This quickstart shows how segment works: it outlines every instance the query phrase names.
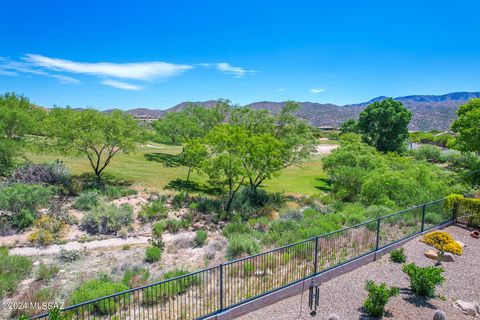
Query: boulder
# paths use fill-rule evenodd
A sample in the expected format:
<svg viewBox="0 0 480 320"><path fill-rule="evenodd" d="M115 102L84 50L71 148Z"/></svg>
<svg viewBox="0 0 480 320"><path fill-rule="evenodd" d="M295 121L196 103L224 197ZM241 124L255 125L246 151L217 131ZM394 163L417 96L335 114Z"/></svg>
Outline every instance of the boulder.
<svg viewBox="0 0 480 320"><path fill-rule="evenodd" d="M328 320L339 320L339 317L335 314L331 314L328 318Z"/></svg>
<svg viewBox="0 0 480 320"><path fill-rule="evenodd" d="M440 310L437 310L434 315L433 319L436 320L446 320L446 316L444 312Z"/></svg>
<svg viewBox="0 0 480 320"><path fill-rule="evenodd" d="M438 259L438 255L436 251L434 250L427 250L425 253L425 255L426 257L431 259L436 260Z"/></svg>
<svg viewBox="0 0 480 320"><path fill-rule="evenodd" d="M38 266L42 263L38 260L37 259L34 263L33 261L33 266Z"/></svg>
<svg viewBox="0 0 480 320"><path fill-rule="evenodd" d="M462 300L456 300L453 305L462 311L464 314L476 317L476 316L480 315L480 306L478 303L474 303L466 302Z"/></svg>
<svg viewBox="0 0 480 320"><path fill-rule="evenodd" d="M454 262L455 260L453 254L449 253L445 253L443 258L442 261L445 262Z"/></svg>
<svg viewBox="0 0 480 320"><path fill-rule="evenodd" d="M466 247L465 246L465 244L463 242L459 241L454 241L462 248Z"/></svg>

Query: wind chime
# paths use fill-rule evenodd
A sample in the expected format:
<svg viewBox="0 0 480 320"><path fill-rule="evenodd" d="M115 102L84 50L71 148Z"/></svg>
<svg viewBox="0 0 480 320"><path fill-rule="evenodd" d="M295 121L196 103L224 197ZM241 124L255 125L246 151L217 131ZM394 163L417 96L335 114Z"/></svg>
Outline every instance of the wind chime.
<svg viewBox="0 0 480 320"><path fill-rule="evenodd" d="M309 291L309 300L310 316L315 317L317 313L317 308L319 305L319 300L320 296L319 291L319 287L318 285L314 285L313 282L310 284Z"/></svg>

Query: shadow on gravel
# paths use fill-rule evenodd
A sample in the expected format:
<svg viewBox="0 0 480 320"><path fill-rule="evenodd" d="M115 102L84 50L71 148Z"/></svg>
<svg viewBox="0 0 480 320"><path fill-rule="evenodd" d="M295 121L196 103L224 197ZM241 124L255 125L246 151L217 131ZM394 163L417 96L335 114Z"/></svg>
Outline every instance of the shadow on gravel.
<svg viewBox="0 0 480 320"><path fill-rule="evenodd" d="M411 290L407 289L401 289L402 294L406 295L403 299L407 302L411 304L416 307L419 307L433 309L437 309L437 306L434 305L429 302L429 298L419 296L413 293Z"/></svg>
<svg viewBox="0 0 480 320"><path fill-rule="evenodd" d="M393 313L387 310L385 310L385 312L382 318L373 317L369 315L363 307L359 307L357 310L362 313L361 314L358 319L359 320L367 320L380 319L384 319L393 318Z"/></svg>

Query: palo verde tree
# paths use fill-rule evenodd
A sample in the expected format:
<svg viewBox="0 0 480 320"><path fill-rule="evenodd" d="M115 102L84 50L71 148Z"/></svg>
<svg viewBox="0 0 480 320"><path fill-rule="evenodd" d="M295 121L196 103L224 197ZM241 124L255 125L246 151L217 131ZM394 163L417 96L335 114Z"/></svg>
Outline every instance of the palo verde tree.
<svg viewBox="0 0 480 320"><path fill-rule="evenodd" d="M358 128L358 121L354 119L348 119L341 124L340 129L340 130L342 134L351 133L358 133L359 129Z"/></svg>
<svg viewBox="0 0 480 320"><path fill-rule="evenodd" d="M45 114L43 110L32 105L27 97L13 93L7 93L0 96L0 175L6 174L14 165L15 156L19 155L25 144L25 136L36 133L40 130L42 120Z"/></svg>
<svg viewBox="0 0 480 320"><path fill-rule="evenodd" d="M191 173L195 170L201 170L204 162L208 154L206 148L199 139L192 139L183 147L182 151L179 156L179 164L180 164L188 168L188 171L186 181L190 181Z"/></svg>
<svg viewBox="0 0 480 320"><path fill-rule="evenodd" d="M143 141L144 137L142 130L138 125L131 115L118 110L114 111L110 114L106 114L93 109L89 109L82 111L75 111L69 108L65 109L55 108L50 114L47 119L49 133L53 140L53 145L66 154L82 154L87 157L95 175L96 181L100 183L102 174L115 156L119 153L129 153L135 151L137 143Z"/></svg>
<svg viewBox="0 0 480 320"><path fill-rule="evenodd" d="M360 114L358 125L359 130L362 135L365 142L375 147L382 152L393 152L400 151L405 145L408 135L408 125L412 117L412 113L404 107L402 103L394 100L391 97L381 101L377 101L367 106Z"/></svg>

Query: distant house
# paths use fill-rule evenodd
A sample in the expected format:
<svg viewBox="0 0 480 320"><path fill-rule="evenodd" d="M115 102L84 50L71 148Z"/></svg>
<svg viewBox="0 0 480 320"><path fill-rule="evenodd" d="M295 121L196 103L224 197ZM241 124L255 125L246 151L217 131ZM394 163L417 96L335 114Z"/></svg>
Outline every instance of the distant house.
<svg viewBox="0 0 480 320"><path fill-rule="evenodd" d="M133 118L139 122L144 123L149 123L158 120L158 118L153 117L149 115L134 115Z"/></svg>
<svg viewBox="0 0 480 320"><path fill-rule="evenodd" d="M317 128L322 131L335 131L340 130L336 127L332 126L318 126Z"/></svg>

